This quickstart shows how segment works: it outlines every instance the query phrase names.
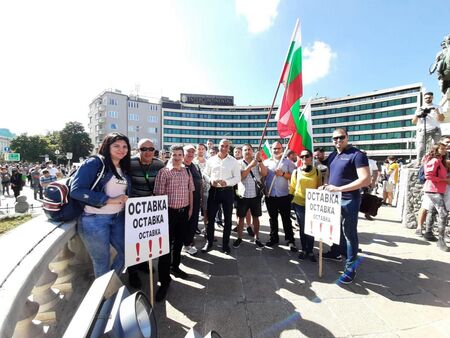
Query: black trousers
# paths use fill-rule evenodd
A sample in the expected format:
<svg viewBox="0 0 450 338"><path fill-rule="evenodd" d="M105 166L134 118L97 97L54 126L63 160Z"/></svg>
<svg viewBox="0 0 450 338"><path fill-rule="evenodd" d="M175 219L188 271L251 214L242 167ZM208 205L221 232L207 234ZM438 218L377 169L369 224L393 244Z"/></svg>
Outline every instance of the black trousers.
<svg viewBox="0 0 450 338"><path fill-rule="evenodd" d="M211 187L209 193L207 204L208 221L207 230L207 238L209 245L212 245L214 239L215 223L215 217L220 206L222 204L224 220L223 241L223 248L229 248L229 240L231 232L232 218L232 213L234 197L234 192L232 187L223 188L219 188Z"/></svg>
<svg viewBox="0 0 450 338"><path fill-rule="evenodd" d="M195 234L195 232L198 227L199 216L200 206L200 200L201 196L200 192L194 191L193 196L193 210L192 215L188 222L189 226L187 231L186 233L186 237L184 240L184 245L188 246L189 245L193 242Z"/></svg>
<svg viewBox="0 0 450 338"><path fill-rule="evenodd" d="M169 208L168 212L169 218L169 232L170 250L168 254L159 257L158 266L159 282L160 280L161 285L167 285L171 281L170 272L170 267L178 268L181 260L181 251L188 227L188 214L189 206L179 209L175 209Z"/></svg>
<svg viewBox="0 0 450 338"><path fill-rule="evenodd" d="M285 239L286 241L294 243L294 236L291 219L290 220L291 201L291 197L289 195L281 197L265 197L266 204L270 219L269 218L270 228L270 239L272 242L279 243L279 237L278 232L279 228L278 221L278 215L281 215L282 223L285 235Z"/></svg>

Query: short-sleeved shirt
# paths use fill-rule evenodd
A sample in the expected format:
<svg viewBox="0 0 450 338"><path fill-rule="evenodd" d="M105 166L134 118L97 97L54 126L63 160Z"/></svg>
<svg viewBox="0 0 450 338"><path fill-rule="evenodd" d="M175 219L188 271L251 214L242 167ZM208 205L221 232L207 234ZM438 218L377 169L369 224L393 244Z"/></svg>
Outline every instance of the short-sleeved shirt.
<svg viewBox="0 0 450 338"><path fill-rule="evenodd" d="M261 182L261 176L259 170L259 166L254 166L251 170L255 178L254 179L250 173L243 179L238 184L238 194L244 198L253 198L257 196L256 184L255 180L256 179L259 182ZM241 167L241 171L244 171L248 167L249 163L248 163L243 159L239 161Z"/></svg>
<svg viewBox="0 0 450 338"><path fill-rule="evenodd" d="M166 167L158 171L155 183L154 190L154 195L168 195L168 208L177 209L183 208L189 205L189 193L195 189L192 177L184 166L179 169L171 167Z"/></svg>
<svg viewBox="0 0 450 338"><path fill-rule="evenodd" d="M343 150L340 154L336 152L331 153L324 163L329 166L329 178L328 183L338 187L346 185L358 179L357 170L358 168L367 167L369 166L367 156L355 147L350 146ZM360 189L355 190L342 193L342 199L346 200L356 198L360 193Z"/></svg>
<svg viewBox="0 0 450 338"><path fill-rule="evenodd" d="M269 190L271 185L274 178L275 177L275 181L272 189L270 195L272 197L280 197L287 196L289 192L289 180L283 177L275 176L274 171L277 167L278 161L274 159L268 159L264 161L264 165L268 168L268 172L265 180L265 184L267 191ZM295 164L290 161L291 160L284 158L280 167L283 172L287 172L291 174L296 168Z"/></svg>
<svg viewBox="0 0 450 338"><path fill-rule="evenodd" d="M438 106L431 104L424 104L421 108L421 109L428 108L432 108L429 114L425 117L426 121L426 127L427 131L430 131L436 128L440 128L440 121L437 120L438 116L438 113L440 113L440 110ZM423 118L419 118L416 125L418 130L423 131L424 127L423 122Z"/></svg>

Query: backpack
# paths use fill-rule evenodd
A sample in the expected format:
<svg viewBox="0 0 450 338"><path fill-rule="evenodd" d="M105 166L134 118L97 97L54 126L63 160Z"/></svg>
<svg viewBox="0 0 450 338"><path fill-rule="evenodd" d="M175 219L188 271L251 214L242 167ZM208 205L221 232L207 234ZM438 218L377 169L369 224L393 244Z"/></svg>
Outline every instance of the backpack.
<svg viewBox="0 0 450 338"><path fill-rule="evenodd" d="M58 181L52 182L45 188L44 193L43 208L46 215L49 220L59 222L69 221L77 218L83 212L84 206L78 201L70 197L70 188L73 177L76 171L74 171L69 178L63 179ZM102 168L97 174L97 178L91 186L90 190L94 190L94 189L102 177L105 171L105 165L101 156L96 156L102 163Z"/></svg>
<svg viewBox="0 0 450 338"><path fill-rule="evenodd" d="M424 184L426 180L425 175L424 169L424 165L422 164L419 169L418 176L418 181L420 184Z"/></svg>

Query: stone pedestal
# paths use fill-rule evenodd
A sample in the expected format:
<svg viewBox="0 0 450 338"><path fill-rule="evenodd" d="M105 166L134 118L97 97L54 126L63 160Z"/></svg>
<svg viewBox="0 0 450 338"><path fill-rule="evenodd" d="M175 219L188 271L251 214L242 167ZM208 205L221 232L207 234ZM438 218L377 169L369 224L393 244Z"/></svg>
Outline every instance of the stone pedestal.
<svg viewBox="0 0 450 338"><path fill-rule="evenodd" d="M448 135L450 135L450 89L448 89L446 95L442 95L442 97L439 103L439 105L443 114L445 115L445 119L443 123L441 123L441 127L442 133L443 136Z"/></svg>
<svg viewBox="0 0 450 338"><path fill-rule="evenodd" d="M422 191L423 185L418 182L418 169L414 168L402 168L402 175L406 175L405 185L400 185L400 189L404 189L403 193L404 193L403 209L402 214L402 223L405 227L410 228L417 228L417 217L421 204L423 193Z"/></svg>

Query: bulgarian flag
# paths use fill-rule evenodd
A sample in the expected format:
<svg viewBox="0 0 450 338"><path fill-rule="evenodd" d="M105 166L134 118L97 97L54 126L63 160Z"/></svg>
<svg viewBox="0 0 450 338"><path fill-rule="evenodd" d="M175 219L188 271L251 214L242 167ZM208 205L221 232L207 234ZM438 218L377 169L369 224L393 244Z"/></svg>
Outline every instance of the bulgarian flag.
<svg viewBox="0 0 450 338"><path fill-rule="evenodd" d="M269 140L266 140L260 152L261 152L261 156L263 160L270 159L272 157L270 145L268 141Z"/></svg>
<svg viewBox="0 0 450 338"><path fill-rule="evenodd" d="M311 116L310 109L308 114L300 114L300 99L303 95L302 72L302 60L301 31L297 20L286 60L279 82L285 86L284 94L276 115L278 133L282 139L292 135L291 141L293 139L295 140L290 143L295 149L289 148L297 153L306 148L312 151L312 131Z"/></svg>

